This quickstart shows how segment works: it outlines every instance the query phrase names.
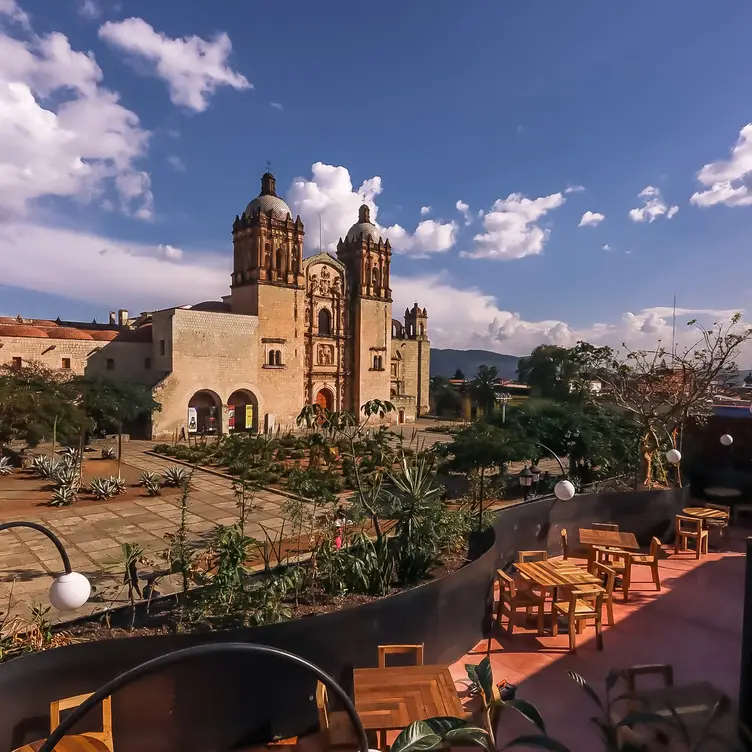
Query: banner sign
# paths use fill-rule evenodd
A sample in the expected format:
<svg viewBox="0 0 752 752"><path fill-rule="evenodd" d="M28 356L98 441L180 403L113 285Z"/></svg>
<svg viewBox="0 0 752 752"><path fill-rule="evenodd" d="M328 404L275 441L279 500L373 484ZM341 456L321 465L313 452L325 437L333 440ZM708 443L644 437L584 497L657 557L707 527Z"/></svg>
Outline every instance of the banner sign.
<svg viewBox="0 0 752 752"><path fill-rule="evenodd" d="M234 430L235 426L235 406L228 406L228 426L230 431Z"/></svg>
<svg viewBox="0 0 752 752"><path fill-rule="evenodd" d="M197 433L197 409L193 407L188 407L188 433Z"/></svg>
<svg viewBox="0 0 752 752"><path fill-rule="evenodd" d="M245 408L245 430L251 430L253 426L253 420L254 410L253 405L247 404Z"/></svg>

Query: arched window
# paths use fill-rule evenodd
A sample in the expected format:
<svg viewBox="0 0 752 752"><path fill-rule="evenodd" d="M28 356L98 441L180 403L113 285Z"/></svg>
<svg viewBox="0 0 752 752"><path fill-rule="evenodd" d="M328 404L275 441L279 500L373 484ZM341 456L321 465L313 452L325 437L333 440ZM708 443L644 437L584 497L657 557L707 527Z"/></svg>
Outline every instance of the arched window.
<svg viewBox="0 0 752 752"><path fill-rule="evenodd" d="M419 327L419 332L420 336L424 336L425 332L425 328L423 324L420 324Z"/></svg>
<svg viewBox="0 0 752 752"><path fill-rule="evenodd" d="M276 268L278 273L281 274L283 273L283 252L282 248L278 248L276 252Z"/></svg>
<svg viewBox="0 0 752 752"><path fill-rule="evenodd" d="M378 360L379 360L378 356L374 355L373 358L373 368L374 370L378 370Z"/></svg>
<svg viewBox="0 0 752 752"><path fill-rule="evenodd" d="M380 273L378 267L374 267L372 271L372 286L376 288L380 286Z"/></svg>
<svg viewBox="0 0 752 752"><path fill-rule="evenodd" d="M269 350L268 357L268 364L272 366L275 365L275 351L273 350Z"/></svg>
<svg viewBox="0 0 752 752"><path fill-rule="evenodd" d="M327 336L331 335L331 315L328 309L323 308L319 311L318 318L318 334Z"/></svg>
<svg viewBox="0 0 752 752"><path fill-rule="evenodd" d="M275 353L275 365L277 366L281 366L282 364L282 355L281 350L276 350Z"/></svg>
<svg viewBox="0 0 752 752"><path fill-rule="evenodd" d="M265 257L266 267L271 270L272 267L272 262L271 245L267 243L265 246Z"/></svg>

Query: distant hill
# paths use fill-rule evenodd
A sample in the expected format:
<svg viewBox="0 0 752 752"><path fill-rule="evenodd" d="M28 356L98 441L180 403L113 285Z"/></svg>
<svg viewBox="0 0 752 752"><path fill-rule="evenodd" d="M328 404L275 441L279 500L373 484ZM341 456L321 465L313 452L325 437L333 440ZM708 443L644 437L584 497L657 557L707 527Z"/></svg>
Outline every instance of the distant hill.
<svg viewBox="0 0 752 752"><path fill-rule="evenodd" d="M459 367L467 378L472 378L477 372L480 365L496 366L502 379L516 379L516 370L518 365L519 357L482 350L463 350L431 348L430 375L451 378Z"/></svg>

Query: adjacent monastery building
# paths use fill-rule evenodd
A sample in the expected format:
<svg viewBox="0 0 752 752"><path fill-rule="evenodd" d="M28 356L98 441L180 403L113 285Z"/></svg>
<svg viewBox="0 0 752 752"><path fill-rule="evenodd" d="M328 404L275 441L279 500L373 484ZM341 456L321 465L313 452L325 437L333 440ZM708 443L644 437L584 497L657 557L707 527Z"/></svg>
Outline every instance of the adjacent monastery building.
<svg viewBox="0 0 752 752"><path fill-rule="evenodd" d="M304 224L276 194L275 178L267 172L261 180L261 192L233 222L233 269L229 294L220 300L148 312L132 318L123 310L111 314L107 324L0 317L0 363L15 365L33 361L70 372L140 382L151 386L163 409L153 415L147 431L155 439L168 439L181 432L222 434L234 431L260 432L291 428L303 404L317 403L332 410L358 411L370 399L391 400L397 409L395 422L410 422L428 411L430 350L426 310L416 305L404 313L404 321L393 320L390 280L391 246L371 221L368 206L361 206L358 220L338 243L336 256L324 252L303 258Z"/></svg>

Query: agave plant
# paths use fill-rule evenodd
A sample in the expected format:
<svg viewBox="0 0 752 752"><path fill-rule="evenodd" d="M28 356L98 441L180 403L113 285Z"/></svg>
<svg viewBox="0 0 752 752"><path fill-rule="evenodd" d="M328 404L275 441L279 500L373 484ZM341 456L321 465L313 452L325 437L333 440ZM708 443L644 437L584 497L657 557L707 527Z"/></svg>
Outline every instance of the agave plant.
<svg viewBox="0 0 752 752"><path fill-rule="evenodd" d="M13 471L13 467L8 457L0 457L0 476L6 476L11 475Z"/></svg>
<svg viewBox="0 0 752 752"><path fill-rule="evenodd" d="M113 482L113 478L93 478L90 483L90 492L99 500L103 500L111 498L118 492Z"/></svg>
<svg viewBox="0 0 752 752"><path fill-rule="evenodd" d="M68 486L77 490L80 488L80 473L78 467L58 466L54 470L50 478L52 480L59 486Z"/></svg>
<svg viewBox="0 0 752 752"><path fill-rule="evenodd" d="M77 498L77 491L73 486L62 485L55 489L49 502L51 506L67 506L73 503Z"/></svg>
<svg viewBox="0 0 752 752"><path fill-rule="evenodd" d="M106 460L111 460L116 459L116 452L114 447L105 447L101 449L101 459Z"/></svg>
<svg viewBox="0 0 752 752"><path fill-rule="evenodd" d="M148 482L155 483L153 482L160 483L161 479L158 473L153 472L149 471L143 471L140 476L139 482L141 486L146 486Z"/></svg>
<svg viewBox="0 0 752 752"><path fill-rule="evenodd" d="M46 479L51 479L60 463L44 455L37 455L32 458L30 465L31 469L40 477Z"/></svg>
<svg viewBox="0 0 752 752"><path fill-rule="evenodd" d="M112 485L114 489L116 494L124 494L127 490L127 483L123 478L115 476L110 476L109 480Z"/></svg>
<svg viewBox="0 0 752 752"><path fill-rule="evenodd" d="M160 481L158 477L152 479L147 479L142 483L148 495L153 497L156 496L161 495L161 485Z"/></svg>
<svg viewBox="0 0 752 752"><path fill-rule="evenodd" d="M186 485L188 481L188 474L186 469L175 466L171 466L166 469L164 473L164 483L166 486L177 487L181 487Z"/></svg>

